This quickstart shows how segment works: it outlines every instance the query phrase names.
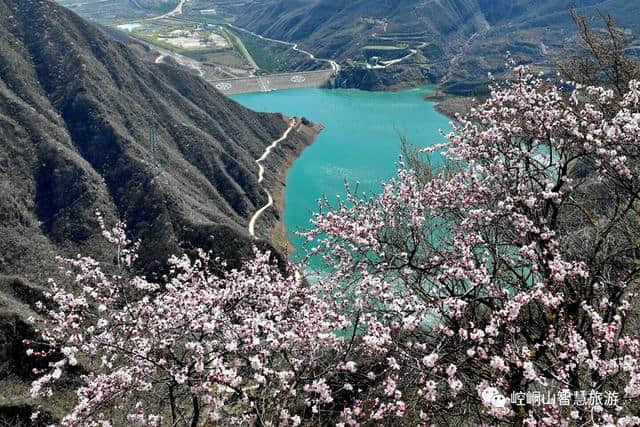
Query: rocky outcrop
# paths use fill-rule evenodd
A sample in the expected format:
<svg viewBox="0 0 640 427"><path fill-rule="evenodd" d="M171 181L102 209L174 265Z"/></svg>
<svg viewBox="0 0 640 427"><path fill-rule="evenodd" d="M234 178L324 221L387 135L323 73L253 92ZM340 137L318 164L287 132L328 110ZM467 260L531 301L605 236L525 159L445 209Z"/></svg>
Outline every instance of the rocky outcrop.
<svg viewBox="0 0 640 427"><path fill-rule="evenodd" d="M436 77L428 66L406 65L396 65L387 68L379 69L367 69L360 66L351 66L343 67L335 80L335 87L340 88L355 88L363 90L375 91L398 90L413 87L421 86L434 83Z"/></svg>

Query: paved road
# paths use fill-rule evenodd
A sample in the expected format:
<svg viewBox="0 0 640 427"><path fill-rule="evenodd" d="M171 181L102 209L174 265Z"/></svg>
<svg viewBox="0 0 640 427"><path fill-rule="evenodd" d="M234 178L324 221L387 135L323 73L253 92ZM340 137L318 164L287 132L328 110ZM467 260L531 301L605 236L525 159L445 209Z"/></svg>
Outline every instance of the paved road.
<svg viewBox="0 0 640 427"><path fill-rule="evenodd" d="M255 92L266 92L274 90L295 88L314 87L324 87L331 80L334 75L333 70L322 70L318 71L279 74L255 77L248 77L224 79L212 80L208 80L212 85L222 92L229 95L233 94Z"/></svg>
<svg viewBox="0 0 640 427"><path fill-rule="evenodd" d="M419 49L423 49L427 46L427 42L422 42L414 49L409 49L409 54L401 58L391 60L383 61L379 61L378 65L372 65L367 63L366 67L369 69L384 69L388 67L399 63L417 54ZM379 36L374 32L371 37L382 40L388 40L398 42L406 42L407 40L403 38L399 37L385 37Z"/></svg>
<svg viewBox="0 0 640 427"><path fill-rule="evenodd" d="M159 20L172 17L181 15L183 12L183 8L184 4L189 0L180 0L179 4L177 5L175 9L165 14L155 17L148 19L149 20Z"/></svg>
<svg viewBox="0 0 640 427"><path fill-rule="evenodd" d="M258 177L258 183L261 184L264 179L264 167L262 166L262 162L267 159L268 156L274 148L276 148L278 144L286 139L297 123L295 119L291 119L288 128L280 138L276 140L269 146L268 146L263 154L256 162L259 168ZM251 219L248 226L248 230L251 236L255 238L255 224L264 211L273 206L273 198L267 189L263 188L268 197L268 203L258 210Z"/></svg>
<svg viewBox="0 0 640 427"><path fill-rule="evenodd" d="M404 57L392 60L383 61L379 61L379 65L372 65L367 63L366 67L369 69L384 69L388 67L399 63L419 53L417 49L409 49L410 53ZM425 47L427 43L423 43L420 47L421 48Z"/></svg>
<svg viewBox="0 0 640 427"><path fill-rule="evenodd" d="M237 26L230 24L226 24L230 27L240 31L246 32L264 40L286 45L316 61L329 64L331 68L326 70L306 72L279 74L264 76L234 78L215 80L207 80L219 90L227 94L254 92L266 92L274 90L301 87L323 87L331 78L340 72L340 65L335 61L327 59L317 58L311 53L299 48L297 44L268 38ZM155 59L155 63L161 63L167 57L171 57L177 62L184 66L197 70L201 77L205 77L202 64L198 61L154 45L153 48L159 51L159 56ZM145 21L153 21L182 15L184 6L189 0L180 0L175 9L162 15L146 19Z"/></svg>

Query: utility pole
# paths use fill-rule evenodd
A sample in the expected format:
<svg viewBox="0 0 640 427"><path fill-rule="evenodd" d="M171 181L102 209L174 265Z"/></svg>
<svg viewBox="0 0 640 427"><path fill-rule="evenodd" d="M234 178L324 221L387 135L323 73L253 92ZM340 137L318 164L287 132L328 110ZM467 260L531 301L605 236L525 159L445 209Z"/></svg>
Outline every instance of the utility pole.
<svg viewBox="0 0 640 427"><path fill-rule="evenodd" d="M157 147L157 130L158 126L152 115L150 115L148 123L149 129L149 143L151 151L152 161L152 165L157 168L158 164L156 153Z"/></svg>

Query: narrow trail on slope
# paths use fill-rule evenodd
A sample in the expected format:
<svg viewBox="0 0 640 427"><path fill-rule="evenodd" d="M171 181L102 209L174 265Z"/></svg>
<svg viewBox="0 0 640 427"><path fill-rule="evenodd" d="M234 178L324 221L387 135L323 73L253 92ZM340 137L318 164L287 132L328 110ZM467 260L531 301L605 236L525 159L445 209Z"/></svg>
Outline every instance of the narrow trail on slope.
<svg viewBox="0 0 640 427"><path fill-rule="evenodd" d="M418 53L418 49L409 49L410 53L404 57L392 60L382 61L379 62L380 65L373 66L367 63L367 69L384 69L388 67L402 62L414 56ZM427 44L423 43L423 44L417 47L422 48Z"/></svg>
<svg viewBox="0 0 640 427"><path fill-rule="evenodd" d="M286 139L297 123L296 119L291 119L288 128L280 138L276 140L269 146L265 150L263 154L256 162L259 168L258 177L258 183L261 184L264 179L264 174L265 170L262 163L266 159L273 149L277 147L278 144ZM262 188L268 196L268 203L266 204L255 213L251 219L248 226L249 234L255 239L255 224L264 211L273 206L274 201L269 191L264 188Z"/></svg>
<svg viewBox="0 0 640 427"><path fill-rule="evenodd" d="M383 61L379 61L379 65L374 66L368 63L367 62L366 69L384 69L388 67L402 62L414 56L418 53L418 49L422 49L426 47L427 43L423 41L419 45L409 49L409 54L401 58L391 60ZM372 38L383 40L389 40L397 42L405 42L406 40L401 38L387 37L382 37L377 35L377 33L373 33Z"/></svg>
<svg viewBox="0 0 640 427"><path fill-rule="evenodd" d="M160 48L154 45L150 45L151 47L159 52L159 56L153 61L157 64L162 63L166 57L169 57L184 67L193 69L198 72L199 76L204 78L205 74L202 68L202 64L198 61L184 56L172 51L166 49Z"/></svg>
<svg viewBox="0 0 640 427"><path fill-rule="evenodd" d="M307 56L311 59L320 62L328 63L336 74L340 71L341 67L336 61L328 59L318 58L313 54L298 47L298 44L275 39L265 37L249 30L227 23L226 25L233 28L250 34L263 40L269 41L290 46L293 50L303 54Z"/></svg>

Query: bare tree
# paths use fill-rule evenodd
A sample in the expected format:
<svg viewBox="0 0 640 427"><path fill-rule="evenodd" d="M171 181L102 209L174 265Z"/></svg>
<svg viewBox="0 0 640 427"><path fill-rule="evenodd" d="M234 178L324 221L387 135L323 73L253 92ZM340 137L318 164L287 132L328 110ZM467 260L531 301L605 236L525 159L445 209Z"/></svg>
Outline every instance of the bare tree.
<svg viewBox="0 0 640 427"><path fill-rule="evenodd" d="M586 17L571 9L570 14L577 27L580 45L578 50L564 56L569 59L556 61L561 75L567 79L580 84L610 87L621 97L628 89L628 85L631 80L640 78L640 68L636 62L626 54L626 50L634 39L629 32L617 27L612 16L601 11L599 15L604 25L603 30L596 30L590 26Z"/></svg>

